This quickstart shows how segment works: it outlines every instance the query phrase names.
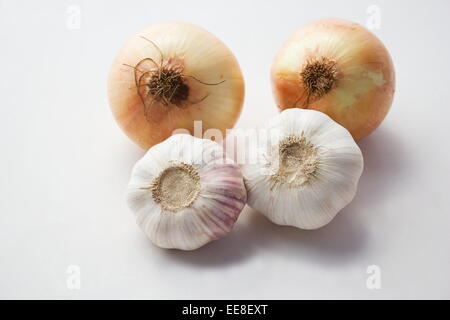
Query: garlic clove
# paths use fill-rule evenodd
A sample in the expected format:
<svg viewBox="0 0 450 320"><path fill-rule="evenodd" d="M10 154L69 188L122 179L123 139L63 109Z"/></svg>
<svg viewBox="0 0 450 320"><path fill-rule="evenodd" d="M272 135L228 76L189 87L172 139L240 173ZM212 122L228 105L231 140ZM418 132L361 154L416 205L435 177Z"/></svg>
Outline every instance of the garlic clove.
<svg viewBox="0 0 450 320"><path fill-rule="evenodd" d="M318 111L298 109L287 109L269 121L264 130L277 135L260 135L259 147L262 151L258 162L243 165L242 170L248 194L248 205L265 215L276 224L294 226L304 229L316 229L329 223L341 209L347 205L353 198L356 192L357 184L363 169L363 158L360 150L349 132L326 115Z"/></svg>
<svg viewBox="0 0 450 320"><path fill-rule="evenodd" d="M143 158L137 162L133 169L127 191L127 201L130 208L135 214L137 223L154 244L163 248L176 248L184 250L192 250L200 247L213 240L219 239L230 232L241 211L245 205L247 196L240 168L231 160L227 158L221 146L211 140L199 139L184 133L172 136L163 142L150 148Z"/></svg>

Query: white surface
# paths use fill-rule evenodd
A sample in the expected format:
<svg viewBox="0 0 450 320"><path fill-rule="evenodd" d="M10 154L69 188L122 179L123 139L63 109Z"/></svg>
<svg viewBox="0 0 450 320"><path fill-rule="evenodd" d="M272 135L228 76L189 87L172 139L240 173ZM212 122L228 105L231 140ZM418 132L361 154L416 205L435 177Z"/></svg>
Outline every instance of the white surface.
<svg viewBox="0 0 450 320"><path fill-rule="evenodd" d="M0 97L0 168L0 298L383 298L450 298L450 190L449 167L450 49L448 40L450 1L271 1L120 1L10 1L0 0ZM381 29L374 31L387 46L395 63L397 78L397 91L391 111L382 126L372 135L359 143L365 158L365 168L356 198L326 228L309 232L273 225L252 210L245 209L231 235L194 252L165 251L152 246L138 228L124 201L124 192L132 165L144 153L125 137L113 120L106 99L106 75L118 47L132 34L145 25L170 20L184 20L205 27L224 41L238 57L246 80L246 103L239 122L240 127L252 127L276 113L269 82L269 69L273 58L282 43L298 26L322 17L339 17L365 24L369 16L365 10L375 3L381 10ZM81 29L72 30L66 27L66 9L72 3L81 9ZM366 268L371 264L380 265L382 289L368 290ZM69 290L66 285L68 265L78 265L81 269L81 290Z"/></svg>

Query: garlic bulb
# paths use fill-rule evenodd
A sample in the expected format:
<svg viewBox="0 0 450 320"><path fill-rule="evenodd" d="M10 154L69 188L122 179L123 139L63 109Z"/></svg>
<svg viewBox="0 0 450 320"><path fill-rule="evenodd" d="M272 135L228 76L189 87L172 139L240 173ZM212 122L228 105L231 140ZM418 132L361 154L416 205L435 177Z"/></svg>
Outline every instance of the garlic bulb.
<svg viewBox="0 0 450 320"><path fill-rule="evenodd" d="M357 184L363 169L363 158L359 148L348 131L325 114L314 110L294 109L286 109L269 121L264 130L265 134L259 134L258 147L260 151L256 158L250 159L242 168L248 195L248 205L265 215L273 222L280 225L289 225L304 229L314 229L323 226L332 220L337 213L352 200L356 192Z"/></svg>
<svg viewBox="0 0 450 320"><path fill-rule="evenodd" d="M283 109L296 107L317 110L325 113L348 130L356 140L369 134L380 125L390 108L393 99L395 87L395 76L394 67L389 53L381 41L371 32L359 24L339 19L322 19L309 24L296 31L286 42L283 47L278 53L272 65L272 85L275 98L279 108Z"/></svg>
<svg viewBox="0 0 450 320"><path fill-rule="evenodd" d="M194 120L202 120L202 132L212 128L219 129L225 137L226 130L232 127L240 115L244 97L244 81L238 62L231 51L216 37L202 28L187 23L173 22L150 26L139 32L123 45L111 67L108 82L108 91L110 106L116 120L124 132L137 144L146 149L170 136L175 129L184 128L194 135Z"/></svg>
<svg viewBox="0 0 450 320"><path fill-rule="evenodd" d="M192 250L198 248L211 241L225 236L232 228L246 202L246 192L240 168L233 161L226 157L222 147L218 144L210 140L196 138L190 135L178 134L172 136L163 142L150 148L142 159L137 162L133 169L127 192L127 201L130 208L135 213L138 224L154 244L163 248L176 248L186 250Z"/></svg>

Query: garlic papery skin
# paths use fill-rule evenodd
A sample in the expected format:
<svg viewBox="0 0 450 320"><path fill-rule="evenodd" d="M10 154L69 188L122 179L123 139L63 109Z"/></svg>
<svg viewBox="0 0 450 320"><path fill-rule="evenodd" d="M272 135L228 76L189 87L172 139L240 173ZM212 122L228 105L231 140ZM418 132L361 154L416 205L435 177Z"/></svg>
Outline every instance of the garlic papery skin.
<svg viewBox="0 0 450 320"><path fill-rule="evenodd" d="M225 236L232 228L246 202L247 195L240 168L231 159L227 158L222 147L218 144L208 139L201 139L185 134L176 134L149 149L142 159L135 164L127 190L127 202L130 209L134 212L139 226L155 245L164 248L175 248L185 250L192 250L200 247L211 241Z"/></svg>
<svg viewBox="0 0 450 320"><path fill-rule="evenodd" d="M108 93L111 110L118 124L127 136L143 148L147 149L169 137L174 130L182 128L194 133L194 120L202 121L203 132L211 128L219 129L225 137L226 130L233 127L240 114L244 97L244 80L238 63L232 52L217 38L206 30L191 24L180 22L171 22L151 26L142 30L128 40L119 51L111 67L108 82Z"/></svg>
<svg viewBox="0 0 450 320"><path fill-rule="evenodd" d="M389 53L381 41L367 29L356 23L338 19L322 19L309 24L296 31L286 42L277 55L273 63L271 74L273 91L277 105L282 110L289 108L302 108L318 110L325 113L348 130L356 140L360 139L369 134L379 126L389 111L393 99L395 88L395 78L394 67Z"/></svg>
<svg viewBox="0 0 450 320"><path fill-rule="evenodd" d="M266 134L259 134L258 147L260 151L257 157L242 166L243 173L248 195L248 205L266 216L275 224L293 226L303 229L315 229L323 226L330 222L340 210L352 200L356 192L357 184L363 169L363 159L361 151L348 131L325 114L314 110L294 109L286 109L269 121L263 129Z"/></svg>

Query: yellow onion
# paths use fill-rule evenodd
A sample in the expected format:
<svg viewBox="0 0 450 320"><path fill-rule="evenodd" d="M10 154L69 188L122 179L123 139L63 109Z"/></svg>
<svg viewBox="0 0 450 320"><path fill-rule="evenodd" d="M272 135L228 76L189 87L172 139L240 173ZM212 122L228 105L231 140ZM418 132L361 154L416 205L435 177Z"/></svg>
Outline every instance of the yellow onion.
<svg viewBox="0 0 450 320"><path fill-rule="evenodd" d="M132 140L145 149L166 139L177 129L186 129L194 135L194 120L202 121L203 132L210 128L219 129L224 136L227 129L231 128L238 119L244 99L244 81L238 62L230 50L212 34L197 26L180 22L171 22L151 26L144 29L127 41L120 50L111 68L108 81L108 93L111 110L120 127Z"/></svg>
<svg viewBox="0 0 450 320"><path fill-rule="evenodd" d="M312 109L323 112L350 131L354 139L359 139L369 134L378 127L385 117L392 103L395 88L395 75L392 61L387 50L378 38L365 28L355 23L337 19L323 19L307 25L295 32L284 45L275 58L271 72L272 86L276 102L281 110L294 107Z"/></svg>

